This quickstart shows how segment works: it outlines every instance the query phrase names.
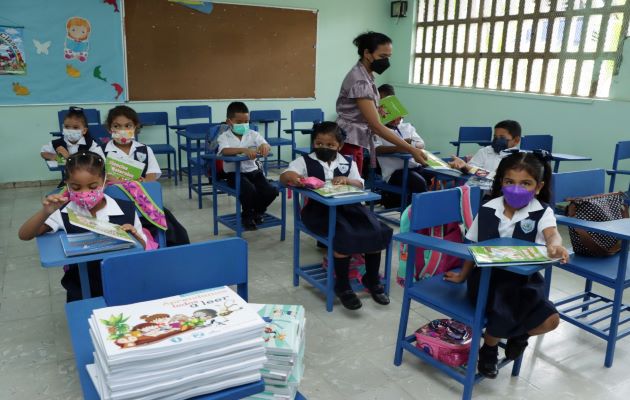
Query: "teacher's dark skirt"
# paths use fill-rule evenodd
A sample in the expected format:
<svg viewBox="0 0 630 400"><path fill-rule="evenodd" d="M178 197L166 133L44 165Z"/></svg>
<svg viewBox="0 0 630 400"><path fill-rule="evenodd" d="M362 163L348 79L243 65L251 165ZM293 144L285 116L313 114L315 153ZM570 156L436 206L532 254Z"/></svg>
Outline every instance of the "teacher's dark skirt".
<svg viewBox="0 0 630 400"><path fill-rule="evenodd" d="M556 307L545 297L545 284L543 276L538 272L529 276L517 274L494 267L491 274L486 311L487 322L486 330L489 335L500 338L508 338L524 334L540 325L549 317L557 312ZM475 305L479 288L481 273L481 267L474 267L467 281L469 298Z"/></svg>
<svg viewBox="0 0 630 400"><path fill-rule="evenodd" d="M392 229L377 219L375 215L365 207L359 204L337 206L337 213L335 234L333 242L333 249L338 252L347 255L359 253L374 253L386 249L390 242L393 234ZM329 212L328 207L311 199L302 210L301 217L303 222L308 229L317 234L326 237L328 233L328 220Z"/></svg>

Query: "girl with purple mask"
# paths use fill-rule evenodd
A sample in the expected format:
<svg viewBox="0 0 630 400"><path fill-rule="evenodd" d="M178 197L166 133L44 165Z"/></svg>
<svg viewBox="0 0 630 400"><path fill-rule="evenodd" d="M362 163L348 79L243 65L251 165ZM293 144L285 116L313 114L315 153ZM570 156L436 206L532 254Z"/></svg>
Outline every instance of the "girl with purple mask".
<svg viewBox="0 0 630 400"><path fill-rule="evenodd" d="M491 199L480 207L479 212L465 237L474 243L501 237L520 239L546 246L550 257L560 259L563 264L568 261L568 252L562 245L562 239L557 229L555 217L552 208L548 205L551 195L551 170L546 152L527 153L518 152L501 159L493 183ZM553 304L545 297L545 282L540 272L529 276L520 275L501 269L494 269L491 276L486 313L488 321L484 337L484 343L479 352L478 371L487 378L495 378L498 373L498 345L500 338L507 338L505 357L515 361L523 354L530 336L540 335L555 329L559 323L559 315ZM457 283L467 280L468 297L475 304L479 287L480 273L472 261L465 261L461 272L448 271L444 276L445 280Z"/></svg>

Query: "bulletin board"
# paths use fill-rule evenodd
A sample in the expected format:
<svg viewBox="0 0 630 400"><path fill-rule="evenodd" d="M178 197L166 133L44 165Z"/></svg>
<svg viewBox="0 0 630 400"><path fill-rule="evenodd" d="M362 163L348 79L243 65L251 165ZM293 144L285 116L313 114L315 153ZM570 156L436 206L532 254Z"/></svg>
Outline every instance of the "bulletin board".
<svg viewBox="0 0 630 400"><path fill-rule="evenodd" d="M315 98L315 86L317 11L214 3L212 12L208 14L165 0L125 0L125 39L130 100L246 99L259 98Z"/></svg>
<svg viewBox="0 0 630 400"><path fill-rule="evenodd" d="M126 98L122 33L121 0L0 0L0 105L43 104L74 104L123 102Z"/></svg>

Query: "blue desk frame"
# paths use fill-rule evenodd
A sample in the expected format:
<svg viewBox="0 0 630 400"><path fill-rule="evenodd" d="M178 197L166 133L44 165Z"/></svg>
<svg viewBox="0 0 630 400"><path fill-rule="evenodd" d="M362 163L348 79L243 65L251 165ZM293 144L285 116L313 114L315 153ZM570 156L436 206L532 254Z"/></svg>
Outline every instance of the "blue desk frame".
<svg viewBox="0 0 630 400"><path fill-rule="evenodd" d="M556 173L559 171L560 161L591 161L593 158L583 156L567 154L551 152L551 157L554 162L554 167L553 172Z"/></svg>
<svg viewBox="0 0 630 400"><path fill-rule="evenodd" d="M277 159L272 160L264 159L263 166L265 174L268 172L268 166L269 162L275 162L275 169L279 169L285 166L288 166L289 162L281 159L281 146L292 146L293 144L292 139L282 138L281 135L281 122L287 120L287 118L282 118L278 119L270 119L250 120L250 124L264 124L264 137L265 139L271 147L276 147L277 151ZM273 123L277 123L278 125L276 137L269 138L268 126Z"/></svg>

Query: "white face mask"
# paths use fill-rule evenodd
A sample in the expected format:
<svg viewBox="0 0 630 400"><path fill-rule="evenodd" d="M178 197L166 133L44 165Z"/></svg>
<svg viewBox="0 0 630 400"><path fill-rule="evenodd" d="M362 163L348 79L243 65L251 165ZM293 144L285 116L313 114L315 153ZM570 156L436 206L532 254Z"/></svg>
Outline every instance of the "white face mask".
<svg viewBox="0 0 630 400"><path fill-rule="evenodd" d="M83 135L82 130L78 129L70 129L64 128L63 131L63 136L65 140L71 143L76 143L80 140Z"/></svg>

